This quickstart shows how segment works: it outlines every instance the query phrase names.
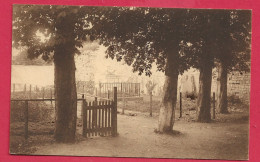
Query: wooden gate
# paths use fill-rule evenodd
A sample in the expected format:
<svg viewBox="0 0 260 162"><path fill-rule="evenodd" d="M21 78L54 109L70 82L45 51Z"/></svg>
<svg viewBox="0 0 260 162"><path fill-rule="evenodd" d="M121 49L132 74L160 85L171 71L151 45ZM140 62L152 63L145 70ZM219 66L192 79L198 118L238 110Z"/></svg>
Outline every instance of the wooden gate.
<svg viewBox="0 0 260 162"><path fill-rule="evenodd" d="M102 136L106 136L110 135L115 136L117 135L117 89L118 88L114 87L114 100L102 101L98 101L96 100L92 102L88 102L85 100L83 100L83 132L83 136L96 136L98 135Z"/></svg>

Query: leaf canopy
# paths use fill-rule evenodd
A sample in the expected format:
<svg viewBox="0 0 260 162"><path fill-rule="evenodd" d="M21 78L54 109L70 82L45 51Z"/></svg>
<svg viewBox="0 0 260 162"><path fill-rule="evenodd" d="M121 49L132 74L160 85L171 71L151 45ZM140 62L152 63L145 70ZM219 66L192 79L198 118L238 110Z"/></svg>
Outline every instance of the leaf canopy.
<svg viewBox="0 0 260 162"><path fill-rule="evenodd" d="M13 10L13 46L24 46L28 48L28 58L36 58L41 55L44 60L50 60L55 48L69 44L73 47L72 53L80 53L78 48L82 47L84 42L88 40L97 40L103 45L107 47L107 56L118 61L124 60L127 64L132 66L134 72L144 73L151 76L152 63L156 63L158 71L165 71L166 56L170 53L177 59L180 73L191 67L199 68L201 64L201 59L205 54L220 60L227 60L229 69L247 69L250 58L251 20L251 12L240 10L219 10L185 9L151 8L129 7L99 7L77 6L34 5L14 5ZM37 36L37 32L42 34L46 38L44 42ZM171 51L174 48L178 50Z"/></svg>

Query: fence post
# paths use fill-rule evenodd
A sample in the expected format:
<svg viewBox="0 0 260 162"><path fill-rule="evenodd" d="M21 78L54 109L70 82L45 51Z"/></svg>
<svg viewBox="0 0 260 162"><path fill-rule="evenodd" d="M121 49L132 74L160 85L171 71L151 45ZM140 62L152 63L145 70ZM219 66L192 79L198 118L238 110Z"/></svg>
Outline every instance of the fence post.
<svg viewBox="0 0 260 162"><path fill-rule="evenodd" d="M137 85L139 85L138 88L139 93L138 91L139 94L139 98L140 96L140 83Z"/></svg>
<svg viewBox="0 0 260 162"><path fill-rule="evenodd" d="M85 93L84 86L83 84L83 93Z"/></svg>
<svg viewBox="0 0 260 162"><path fill-rule="evenodd" d="M213 92L213 119L215 119L215 92Z"/></svg>
<svg viewBox="0 0 260 162"><path fill-rule="evenodd" d="M123 96L123 93L122 95L123 91L123 83L121 81L121 96Z"/></svg>
<svg viewBox="0 0 260 162"><path fill-rule="evenodd" d="M182 116L182 92L180 92L180 119Z"/></svg>
<svg viewBox="0 0 260 162"><path fill-rule="evenodd" d="M84 98L84 93L82 96L83 101L82 99L82 116L81 114L82 124L83 132L82 133L85 138L86 135L86 131L87 122L86 118L87 120L86 115L86 111L87 111L85 107L86 103L86 100Z"/></svg>
<svg viewBox="0 0 260 162"><path fill-rule="evenodd" d="M113 110L112 113L113 111L112 124L113 127L112 136L117 136L117 87L114 87L114 105L113 103L114 106L112 110Z"/></svg>
<svg viewBox="0 0 260 162"><path fill-rule="evenodd" d="M45 94L45 88L43 86L42 90L43 92L43 96L42 96L44 100Z"/></svg>
<svg viewBox="0 0 260 162"><path fill-rule="evenodd" d="M26 84L24 84L24 91L26 94Z"/></svg>
<svg viewBox="0 0 260 162"><path fill-rule="evenodd" d="M81 119L83 119L84 110L83 112L84 105L83 107L84 101L83 103L84 99L84 94L82 94L82 101L81 114Z"/></svg>
<svg viewBox="0 0 260 162"><path fill-rule="evenodd" d="M28 139L28 100L26 100L25 103L24 117L25 119L25 125L24 130L25 128L25 134L24 135L25 139Z"/></svg>
<svg viewBox="0 0 260 162"><path fill-rule="evenodd" d="M123 99L123 103L122 114L124 114L124 112L126 105L125 97L125 93L122 94Z"/></svg>
<svg viewBox="0 0 260 162"><path fill-rule="evenodd" d="M110 96L110 90L108 90L108 95L107 97L109 100Z"/></svg>
<svg viewBox="0 0 260 162"><path fill-rule="evenodd" d="M50 92L51 104L52 106L52 89L51 87Z"/></svg>
<svg viewBox="0 0 260 162"><path fill-rule="evenodd" d="M13 93L15 93L15 82L13 85Z"/></svg>
<svg viewBox="0 0 260 162"><path fill-rule="evenodd" d="M28 98L26 91L27 93L27 91L26 87L27 89L26 84L24 84L24 94L25 98Z"/></svg>
<svg viewBox="0 0 260 162"><path fill-rule="evenodd" d="M30 83L29 92L29 99L31 99L31 85Z"/></svg>
<svg viewBox="0 0 260 162"><path fill-rule="evenodd" d="M54 99L54 104L55 114L56 112L56 101L55 92L56 92L54 87L54 97L53 95Z"/></svg>
<svg viewBox="0 0 260 162"><path fill-rule="evenodd" d="M35 95L37 99L39 97L37 96L41 93L38 92L38 88L36 84L35 89Z"/></svg>
<svg viewBox="0 0 260 162"><path fill-rule="evenodd" d="M150 94L150 115L152 118L152 91L148 94Z"/></svg>
<svg viewBox="0 0 260 162"><path fill-rule="evenodd" d="M101 90L101 85L99 88L99 97L102 97Z"/></svg>

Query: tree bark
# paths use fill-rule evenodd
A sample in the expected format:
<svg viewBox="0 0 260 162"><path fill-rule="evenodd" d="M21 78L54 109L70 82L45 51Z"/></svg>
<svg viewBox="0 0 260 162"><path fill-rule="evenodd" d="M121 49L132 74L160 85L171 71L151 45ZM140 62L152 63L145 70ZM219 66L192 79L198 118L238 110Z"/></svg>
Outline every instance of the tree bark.
<svg viewBox="0 0 260 162"><path fill-rule="evenodd" d="M57 35L61 41L55 48L54 51L55 78L54 82L55 88L55 99L56 103L55 122L55 130L54 137L57 142L61 142L65 143L70 142L74 142L75 138L77 113L77 98L75 76L75 70L76 70L74 58L75 51L74 32L75 23L72 15L69 14L64 17L59 18L56 23Z"/></svg>
<svg viewBox="0 0 260 162"><path fill-rule="evenodd" d="M159 119L158 130L156 131L163 133L168 133L172 132L173 127L175 119L175 112L177 97L178 76L178 64L174 51L170 51L173 53L167 55L165 74L165 81L163 91L163 96L159 114Z"/></svg>
<svg viewBox="0 0 260 162"><path fill-rule="evenodd" d="M75 79L75 70L74 53L70 50L69 46L61 46L56 48L54 56L55 74L55 100L56 104L55 125L55 132L54 137L57 142L74 142L75 138L76 127L76 123L77 115L76 117L77 107L77 99Z"/></svg>
<svg viewBox="0 0 260 162"><path fill-rule="evenodd" d="M227 68L224 61L220 61L218 68L218 72L217 87L217 110L218 112L223 114L228 113L228 109L227 92Z"/></svg>
<svg viewBox="0 0 260 162"><path fill-rule="evenodd" d="M211 120L210 107L211 109L211 91L212 73L212 62L209 54L206 54L202 60L202 65L200 69L199 84L199 89L197 107L197 121L202 122L210 122Z"/></svg>

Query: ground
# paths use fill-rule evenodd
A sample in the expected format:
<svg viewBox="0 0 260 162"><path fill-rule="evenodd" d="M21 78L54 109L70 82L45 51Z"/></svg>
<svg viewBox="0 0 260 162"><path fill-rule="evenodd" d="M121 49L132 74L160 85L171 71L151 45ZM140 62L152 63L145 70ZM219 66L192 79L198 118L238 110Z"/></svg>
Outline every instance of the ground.
<svg viewBox="0 0 260 162"><path fill-rule="evenodd" d="M146 157L169 158L191 158L214 159L247 159L248 148L247 144L248 140L248 124L243 116L227 123L220 122L207 124L203 123L189 122L181 120L177 121L174 127L174 134L158 134L154 132L157 122L157 118L147 116L139 113L135 116L123 115L118 115L118 127L119 137L98 137L88 138L74 144L46 144L48 145L38 147L36 152L32 153L36 155L65 155L88 156L102 156L125 157Z"/></svg>
<svg viewBox="0 0 260 162"><path fill-rule="evenodd" d="M119 102L118 125L118 131L119 135L116 137L100 137L84 138L80 135L82 127L78 126L77 142L74 144L63 144L55 143L52 139L51 132L45 131L41 134L32 134L29 138L29 142L21 143L25 146L21 146L20 154L49 155L64 155L87 156L102 156L125 157L145 157L168 158L183 158L216 159L248 159L248 131L249 127L248 122L248 109L243 107L243 104L231 105L230 106L231 113L226 115L216 114L217 118L210 123L201 123L195 122L195 111L193 108L195 101L187 99L184 105L185 109L182 118L178 118L179 114L179 110L176 110L176 120L173 134L159 134L154 131L157 126L158 114L155 106L154 110L153 117L150 117L148 112L143 111L139 104L142 104L145 110L147 106L146 100L135 105L128 103L125 114L121 114L122 111ZM155 99L155 105L158 104ZM132 109L140 110L136 111Z"/></svg>

